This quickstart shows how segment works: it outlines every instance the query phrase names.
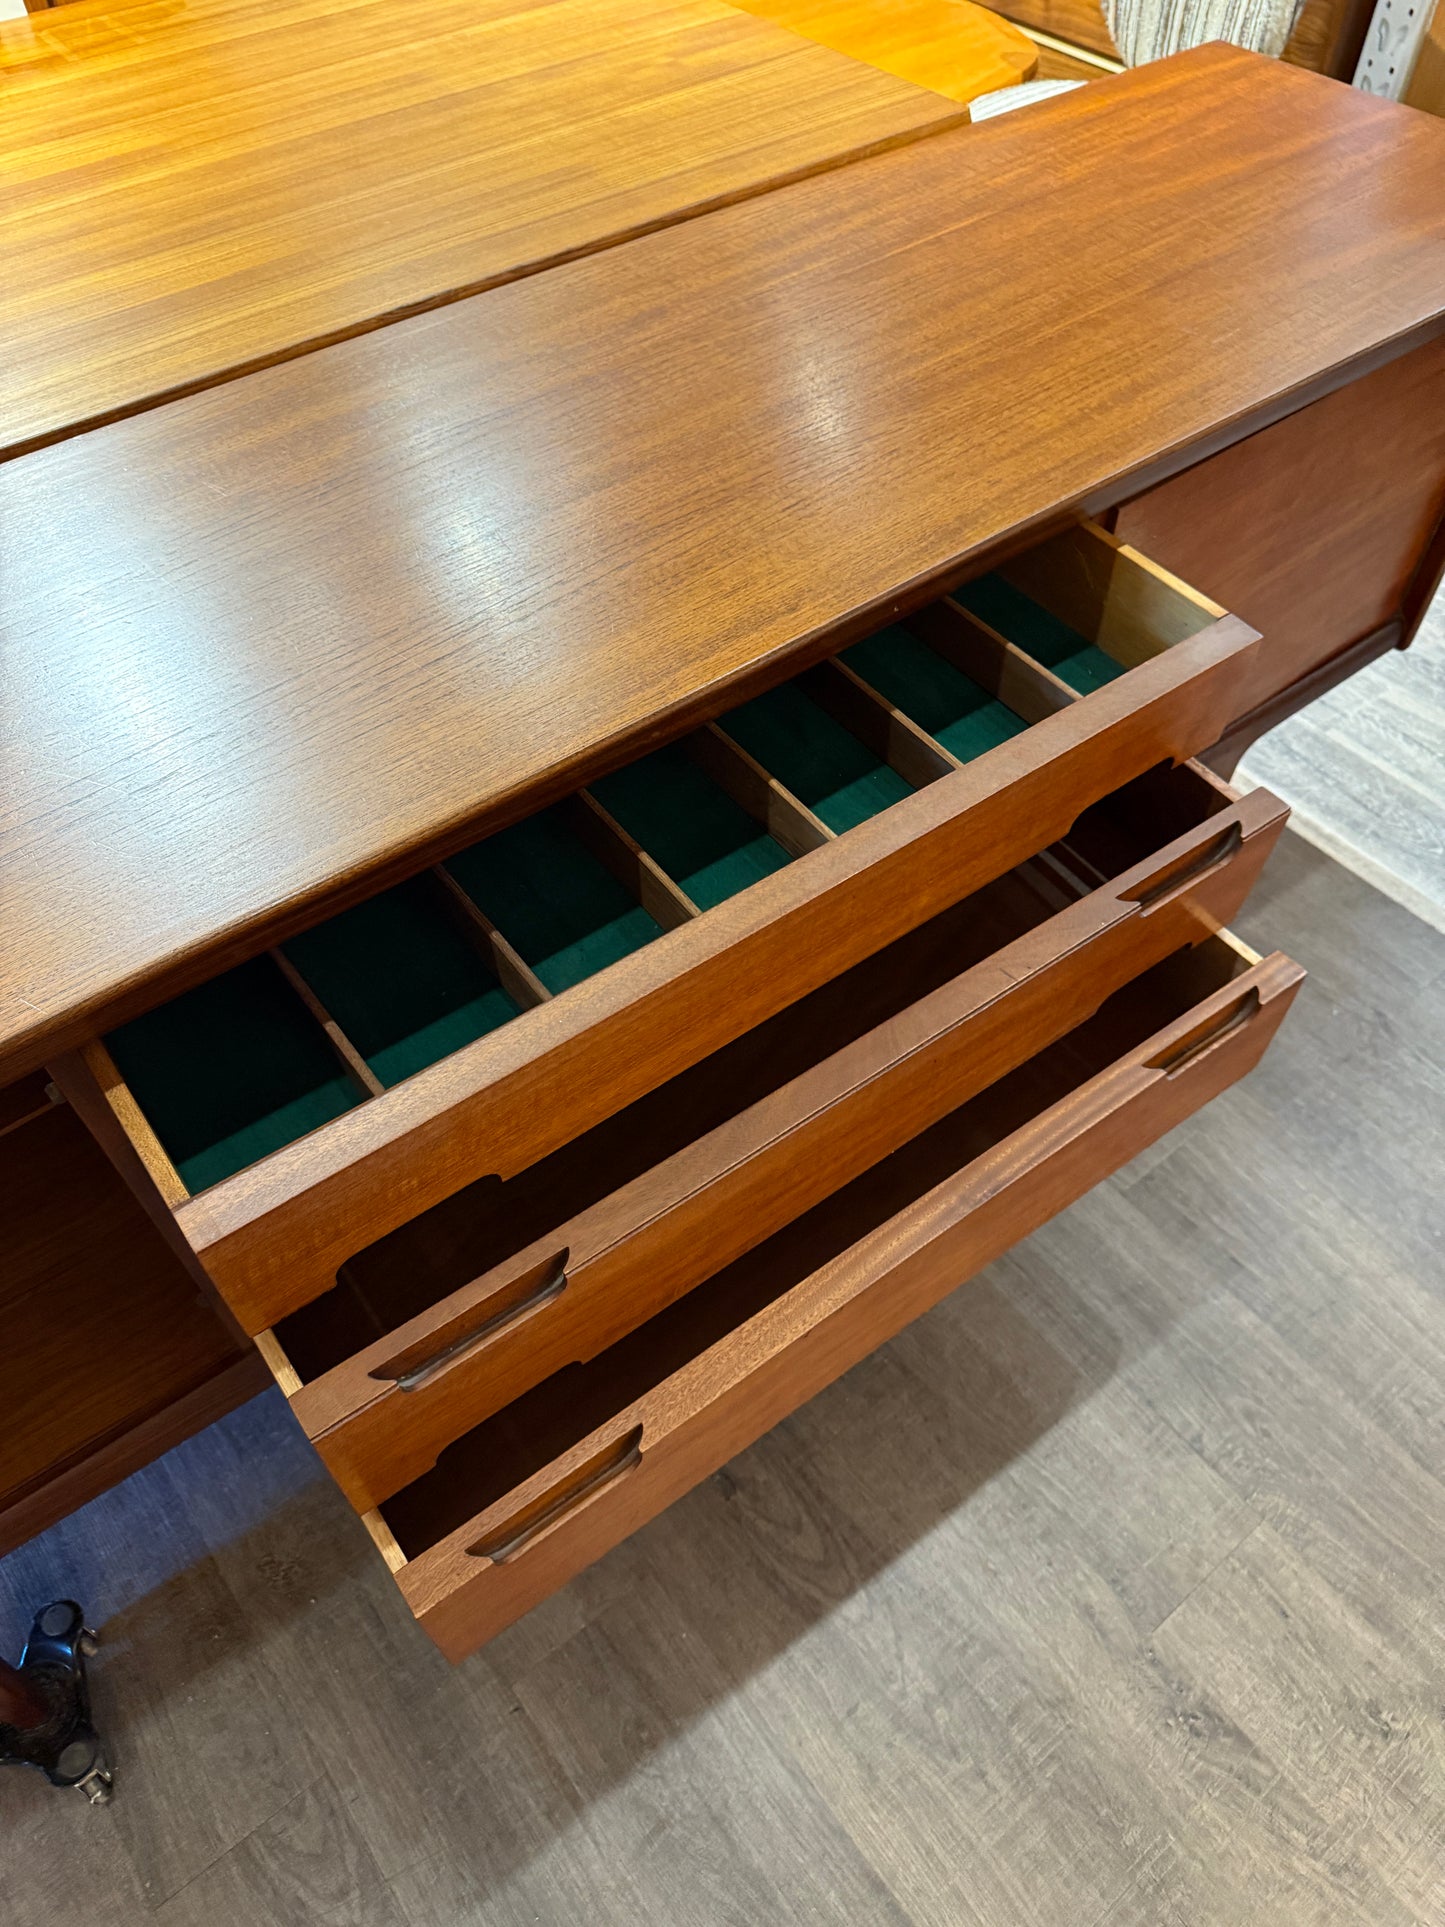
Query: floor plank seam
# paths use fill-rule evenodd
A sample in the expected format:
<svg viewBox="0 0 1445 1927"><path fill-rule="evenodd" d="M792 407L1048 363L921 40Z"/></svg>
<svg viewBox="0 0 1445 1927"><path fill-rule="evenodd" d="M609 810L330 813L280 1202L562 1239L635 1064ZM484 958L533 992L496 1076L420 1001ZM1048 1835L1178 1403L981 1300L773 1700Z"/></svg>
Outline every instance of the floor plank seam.
<svg viewBox="0 0 1445 1927"><path fill-rule="evenodd" d="M1250 1510L1253 1522L1248 1529L1170 1609L1148 1633L1148 1640L1152 1642L1181 1610L1188 1604L1267 1522L1264 1517L1253 1510L1253 1496L1240 1502ZM1165 1418L1164 1423L1180 1438L1178 1431ZM1187 1449L1195 1450L1188 1440L1180 1439ZM1195 1452L1204 1464L1210 1464L1202 1453ZM1217 1476L1224 1477L1216 1467L1210 1466Z"/></svg>
<svg viewBox="0 0 1445 1927"><path fill-rule="evenodd" d="M328 1777L323 1768L313 1776L290 1789L277 1804L213 1858L194 1872L177 1887L154 1902L146 1900L150 1913L158 1915L203 1878L210 1874L239 1849L275 1820L277 1816Z"/></svg>

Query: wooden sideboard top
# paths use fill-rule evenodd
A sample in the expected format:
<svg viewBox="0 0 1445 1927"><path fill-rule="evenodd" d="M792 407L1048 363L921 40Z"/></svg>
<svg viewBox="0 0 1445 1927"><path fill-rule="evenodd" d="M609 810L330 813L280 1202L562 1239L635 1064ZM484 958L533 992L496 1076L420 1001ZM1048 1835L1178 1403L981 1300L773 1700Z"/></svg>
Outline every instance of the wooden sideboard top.
<svg viewBox="0 0 1445 1927"><path fill-rule="evenodd" d="M847 623L855 634L991 549L1083 508L1099 509L1445 327L1445 125L1280 64L1214 46L822 176L74 438L0 467L0 684L8 810L0 836L0 1053L15 1074L45 1054L437 853L772 678Z"/></svg>
<svg viewBox="0 0 1445 1927"><path fill-rule="evenodd" d="M714 0L132 0L83 0L0 26L0 344L0 457L210 383L817 170L966 120L964 107ZM1017 77L1002 60L988 86Z"/></svg>

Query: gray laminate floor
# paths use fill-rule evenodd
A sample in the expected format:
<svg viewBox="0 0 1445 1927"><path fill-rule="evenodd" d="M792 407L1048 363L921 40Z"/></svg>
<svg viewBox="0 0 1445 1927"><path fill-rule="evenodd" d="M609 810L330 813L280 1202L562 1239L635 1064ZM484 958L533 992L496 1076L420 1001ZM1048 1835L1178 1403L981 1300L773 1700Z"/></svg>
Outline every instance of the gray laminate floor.
<svg viewBox="0 0 1445 1927"><path fill-rule="evenodd" d="M362 1532L274 1401L263 1399L0 1565L0 1636L13 1643L37 1600L74 1590L105 1624L96 1692L121 1773L115 1804L96 1812L18 1772L0 1780L0 1913L6 1926L450 1927L473 1923L1072 1927L1394 1927L1445 1920L1445 939L1302 843L1282 849L1240 930L1260 947L1287 946L1314 975L1262 1070L913 1328L480 1656L452 1671L412 1626Z"/></svg>
<svg viewBox="0 0 1445 1927"><path fill-rule="evenodd" d="M1442 587L1409 650L1387 654L1285 722L1249 750L1238 773L1242 786L1265 785L1292 805L1296 826L1308 839L1445 933L1445 591Z"/></svg>

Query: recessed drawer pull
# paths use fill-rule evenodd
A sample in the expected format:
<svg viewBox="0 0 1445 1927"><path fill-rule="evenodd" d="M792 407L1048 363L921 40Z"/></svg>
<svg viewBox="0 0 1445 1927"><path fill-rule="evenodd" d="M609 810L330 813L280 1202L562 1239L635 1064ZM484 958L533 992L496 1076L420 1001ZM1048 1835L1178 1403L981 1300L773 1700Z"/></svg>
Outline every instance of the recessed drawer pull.
<svg viewBox="0 0 1445 1927"><path fill-rule="evenodd" d="M498 1565L515 1557L641 1462L643 1427L639 1424L577 1467L556 1485L522 1508L479 1541L467 1547L468 1556L488 1559Z"/></svg>
<svg viewBox="0 0 1445 1927"><path fill-rule="evenodd" d="M1222 1014L1213 1017L1148 1061L1148 1068L1173 1076L1186 1068L1224 1038L1247 1025L1261 1010L1261 997L1258 989L1252 986L1232 1007Z"/></svg>
<svg viewBox="0 0 1445 1927"><path fill-rule="evenodd" d="M1236 820L1201 849L1186 857L1182 863L1135 887L1127 893L1127 900L1137 902L1146 913L1169 901L1229 861L1242 846L1244 835L1242 824Z"/></svg>
<svg viewBox="0 0 1445 1927"><path fill-rule="evenodd" d="M440 1332L429 1335L423 1343L400 1352L370 1371L370 1378L395 1382L402 1391L416 1388L439 1369L560 1296L568 1282L566 1268L570 1254L566 1247L464 1312Z"/></svg>

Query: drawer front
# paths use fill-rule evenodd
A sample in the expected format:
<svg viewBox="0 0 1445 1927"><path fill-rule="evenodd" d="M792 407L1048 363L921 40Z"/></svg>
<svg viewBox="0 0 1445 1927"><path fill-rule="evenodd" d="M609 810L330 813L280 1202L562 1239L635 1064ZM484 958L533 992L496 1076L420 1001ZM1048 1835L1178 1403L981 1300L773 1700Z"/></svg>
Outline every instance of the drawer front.
<svg viewBox="0 0 1445 1927"><path fill-rule="evenodd" d="M335 1094L297 1123L306 1133L191 1196L141 1105L99 1045L53 1067L68 1095L79 1084L129 1139L182 1238L249 1332L259 1332L329 1288L346 1258L482 1176L520 1171L1064 834L1080 810L1148 767L1184 758L1217 737L1255 633L1090 524L1069 529L910 619L908 636L976 688L1008 725L993 742L939 723L937 737L868 676L889 677L888 630L784 686L871 755L893 786L888 807L853 796L809 798L806 770L784 782L764 761L769 718L741 743L743 710L689 741L688 755L729 782L735 800L764 826L780 867L710 908L586 792L570 802L569 828L634 900L654 939L555 995L541 965L468 902L472 938L487 950L498 988L521 1014L388 1088L301 978L293 939L279 962L318 1028L312 1051L336 1050ZM457 896L456 863L440 879Z"/></svg>
<svg viewBox="0 0 1445 1927"><path fill-rule="evenodd" d="M548 1375L611 1344L1089 1016L1111 993L1172 952L1217 932L1241 907L1285 821L1285 807L1257 790L1013 942L497 1266L305 1385L285 1375L284 1355L274 1341L269 1350L299 1420L351 1502L365 1511L420 1475L452 1440Z"/></svg>
<svg viewBox="0 0 1445 1927"><path fill-rule="evenodd" d="M393 1542L388 1561L420 1622L449 1657L461 1658L567 1581L963 1281L1249 1070L1260 1057L1303 978L1298 966L1275 954L1221 988L801 1282L521 1484L443 1538L408 1559Z"/></svg>

